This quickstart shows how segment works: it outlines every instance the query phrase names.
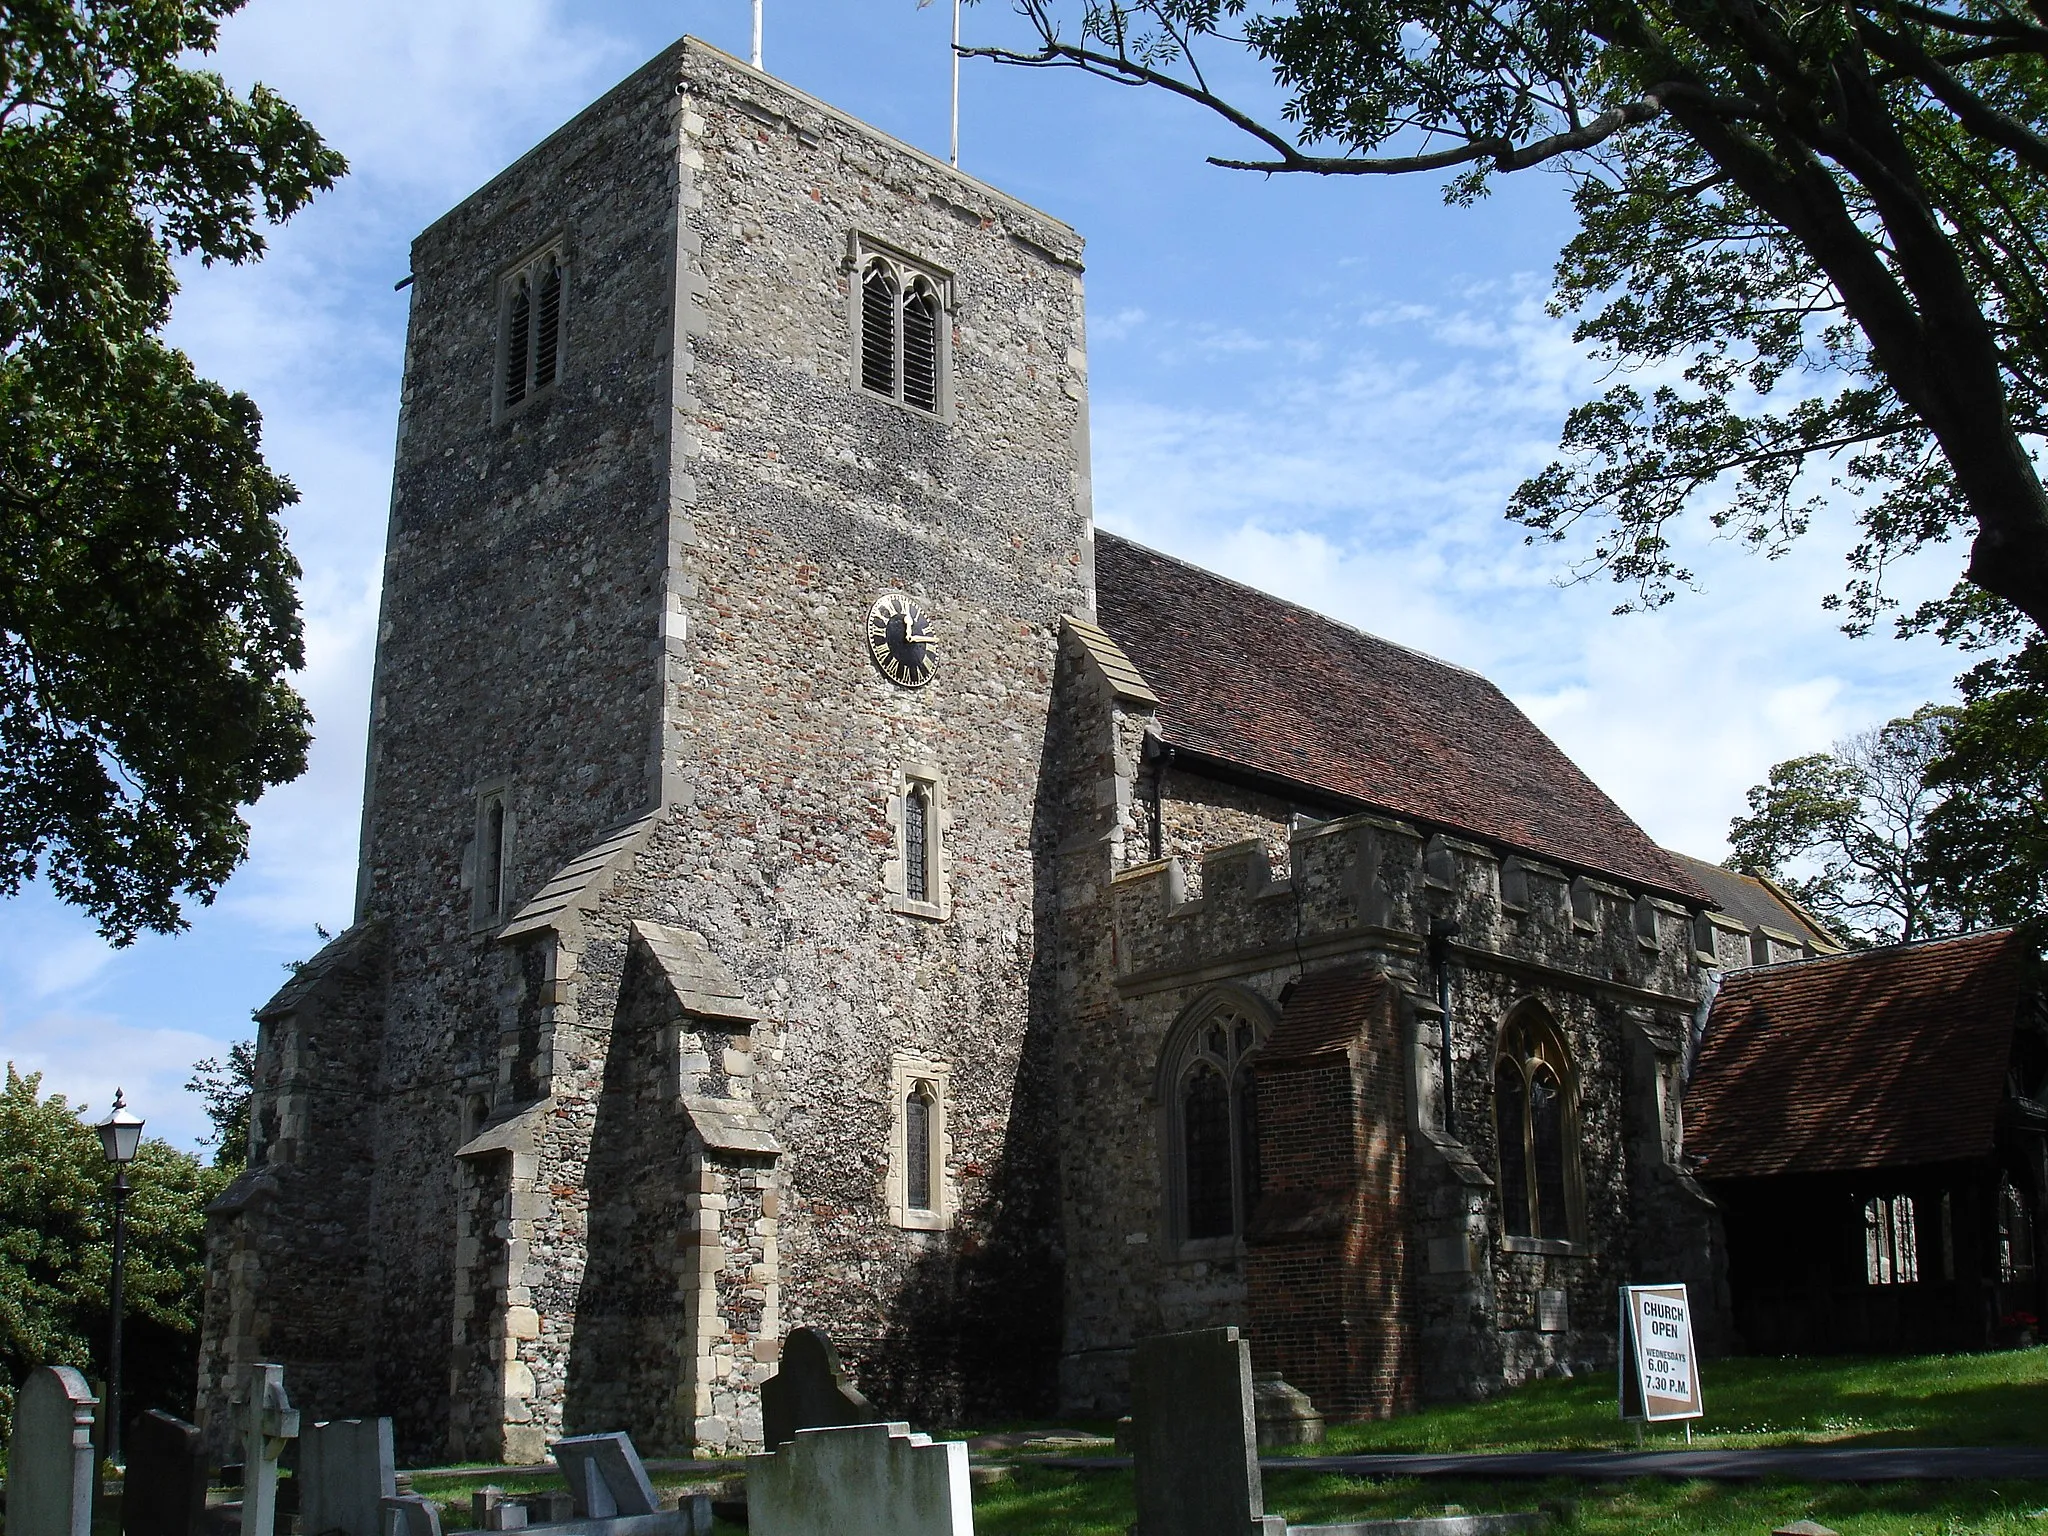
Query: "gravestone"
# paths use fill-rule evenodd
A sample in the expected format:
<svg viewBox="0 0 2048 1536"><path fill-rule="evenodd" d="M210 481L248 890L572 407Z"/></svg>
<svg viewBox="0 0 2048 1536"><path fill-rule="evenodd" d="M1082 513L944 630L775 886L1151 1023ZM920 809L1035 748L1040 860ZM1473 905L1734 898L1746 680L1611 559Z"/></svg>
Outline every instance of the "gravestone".
<svg viewBox="0 0 2048 1536"><path fill-rule="evenodd" d="M381 1536L442 1536L438 1507L430 1500L416 1493L383 1497L379 1502L382 1525Z"/></svg>
<svg viewBox="0 0 2048 1536"><path fill-rule="evenodd" d="M275 1364L256 1364L240 1401L244 1416L243 1498L240 1536L274 1536L276 1522L278 1461L288 1441L299 1437L299 1413L291 1407L283 1382L283 1367Z"/></svg>
<svg viewBox="0 0 2048 1536"><path fill-rule="evenodd" d="M880 1422L882 1416L862 1394L851 1385L829 1336L820 1329L805 1326L790 1333L781 1344L777 1374L761 1385L763 1436L767 1450L790 1441L799 1430Z"/></svg>
<svg viewBox="0 0 2048 1536"><path fill-rule="evenodd" d="M798 1430L787 1446L747 1457L747 1523L750 1536L971 1536L973 1529L967 1448L962 1441L938 1443L898 1422Z"/></svg>
<svg viewBox="0 0 2048 1536"><path fill-rule="evenodd" d="M1133 1536L1285 1536L1285 1519L1265 1514L1257 1448L1249 1348L1234 1326L1144 1339L1137 1344L1132 1367L1132 1444L1137 1517Z"/></svg>
<svg viewBox="0 0 2048 1536"><path fill-rule="evenodd" d="M388 1417L315 1422L302 1436L296 1480L300 1489L299 1529L303 1536L329 1536L337 1531L347 1536L383 1536L382 1499L397 1495L392 1422Z"/></svg>
<svg viewBox="0 0 2048 1536"><path fill-rule="evenodd" d="M503 1489L488 1485L471 1494L471 1525L474 1530L499 1531L524 1529L528 1523L528 1506L524 1502L505 1499Z"/></svg>
<svg viewBox="0 0 2048 1536"><path fill-rule="evenodd" d="M134 1421L124 1438L127 1461L123 1483L121 1524L125 1536L199 1536L204 1522L208 1469L199 1428L160 1410L150 1410Z"/></svg>
<svg viewBox="0 0 2048 1536"><path fill-rule="evenodd" d="M6 1481L6 1529L10 1536L90 1536L95 1453L92 1433L97 1400L78 1371L66 1366L45 1366L31 1373L17 1394Z"/></svg>
<svg viewBox="0 0 2048 1536"><path fill-rule="evenodd" d="M577 1518L592 1519L655 1514L659 1505L647 1473L628 1435L620 1431L567 1438L550 1445L550 1451L568 1482Z"/></svg>
<svg viewBox="0 0 2048 1536"><path fill-rule="evenodd" d="M1262 1451L1288 1446L1321 1444L1325 1438L1326 1426L1324 1418L1307 1395L1287 1382L1276 1372L1260 1372L1254 1378L1253 1393L1257 1448Z"/></svg>

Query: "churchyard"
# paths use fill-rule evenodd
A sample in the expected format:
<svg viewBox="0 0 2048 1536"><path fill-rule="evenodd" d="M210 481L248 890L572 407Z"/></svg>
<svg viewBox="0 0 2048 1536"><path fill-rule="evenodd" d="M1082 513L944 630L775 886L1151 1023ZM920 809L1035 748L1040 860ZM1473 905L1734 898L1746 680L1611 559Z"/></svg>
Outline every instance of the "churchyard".
<svg viewBox="0 0 2048 1536"><path fill-rule="evenodd" d="M1617 1420L1610 1376L1540 1381L1486 1404L1458 1404L1371 1423L1331 1426L1322 1444L1261 1451L1263 1474L1251 1470L1249 1353L1216 1330L1166 1341L1165 1359L1139 1369L1122 1461L1111 1424L971 1427L929 1438L877 1421L822 1342L772 1401L771 1437L794 1436L776 1455L643 1465L624 1435L587 1435L556 1442L548 1468L453 1467L404 1473L394 1466L387 1421L301 1422L282 1377L265 1372L247 1402L241 1487L208 1491L196 1441L161 1413L138 1418L130 1437L125 1519L102 1506L89 1526L74 1518L91 1460L92 1393L75 1373L40 1372L9 1450L6 1536L208 1536L340 1532L350 1536L434 1536L458 1530L550 1528L561 1536L795 1536L815 1530L1038 1536L1196 1536L1207 1530L1394 1535L1401 1520L1420 1536L1504 1532L1516 1527L1479 1516L1523 1515L1523 1529L1712 1536L1771 1532L1803 1519L1846 1536L2048 1531L2048 1481L1969 1479L1864 1483L1757 1480L1360 1476L1286 1468L1289 1458L1341 1455L1635 1451L1635 1430ZM1901 1358L1739 1359L1713 1362L1693 1448L2048 1446L2048 1347L1987 1354ZM871 1514L900 1499L895 1512L851 1522L828 1506L845 1496ZM1659 1426L1645 1437L1651 1451L1683 1448L1683 1431Z"/></svg>
<svg viewBox="0 0 2048 1536"><path fill-rule="evenodd" d="M879 1422L823 1345L775 1401L773 1436L798 1436L773 1456L643 1465L624 1435L556 1441L548 1468L395 1468L385 1420L300 1423L283 1377L263 1374L246 1408L242 1488L207 1491L198 1446L166 1415L143 1415L131 1433L125 1516L78 1525L73 1512L89 1466L92 1404L82 1377L43 1374L38 1395L26 1393L8 1470L8 1536L222 1536L269 1517L268 1536L331 1531L353 1536L435 1536L456 1530L551 1528L561 1536L798 1536L814 1530L979 1533L983 1536L1196 1536L1205 1530L1393 1535L1405 1521L1412 1533L1505 1532L1509 1515L1552 1530L1760 1536L1804 1519L1845 1536L2048 1531L2048 1481L1895 1481L1891 1483L1486 1477L1357 1477L1285 1467L1300 1455L1636 1451L1634 1429L1617 1420L1612 1377L1538 1381L1500 1399L1330 1428L1322 1445L1264 1449L1264 1476L1250 1470L1248 1354L1222 1330L1172 1339L1166 1362L1138 1370L1134 1421L1121 1432L1139 1467L1118 1456L1111 1423L1048 1425L983 1425L928 1438ZM1699 1450L1832 1446L2043 1446L2048 1443L2048 1348L1966 1356L1714 1361L1692 1444ZM870 1511L906 1499L876 1525L822 1507L848 1490ZM1646 1448L1684 1448L1680 1430L1655 1426ZM1219 1507L1238 1511L1225 1527L1205 1519Z"/></svg>

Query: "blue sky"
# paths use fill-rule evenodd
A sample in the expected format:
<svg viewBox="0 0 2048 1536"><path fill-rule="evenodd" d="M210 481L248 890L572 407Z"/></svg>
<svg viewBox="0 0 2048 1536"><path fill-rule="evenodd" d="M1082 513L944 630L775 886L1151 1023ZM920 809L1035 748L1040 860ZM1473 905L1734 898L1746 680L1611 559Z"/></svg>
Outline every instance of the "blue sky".
<svg viewBox="0 0 2048 1536"><path fill-rule="evenodd" d="M1653 616L1614 617L1611 586L1559 587L1567 553L1528 549L1500 513L1516 482L1548 461L1564 411L1597 387L1599 371L1542 310L1552 257L1571 225L1558 178L1530 173L1475 210L1448 209L1428 182L1272 180L1207 168L1203 154L1243 150L1223 124L1163 95L970 60L964 70L962 168L1069 221L1087 237L1096 510L1099 523L1489 675L1663 843L1719 858L1728 821L1771 764L1944 695L1960 659L1932 644L1841 637L1819 600L1840 582L1846 520L1821 521L1803 546L1774 563L1688 533L1703 588ZM745 54L748 0L254 0L227 26L217 65L241 86L262 79L302 107L354 164L348 181L280 233L258 268L188 272L173 333L208 375L250 392L265 412L267 453L304 493L287 521L301 563L316 744L309 773L254 808L251 860L185 934L110 952L87 921L35 890L0 906L0 1055L98 1110L119 1082L154 1130L188 1143L206 1129L184 1082L193 1061L250 1032L249 1014L351 911L365 716L407 295L395 291L412 234L682 32ZM943 0L767 0L766 67L794 84L935 154L947 149L948 18ZM1901 574L1908 599L1947 590L1964 553L1951 546ZM1019 36L1002 0L968 10L968 42ZM1264 83L1239 68L1234 86L1256 96Z"/></svg>

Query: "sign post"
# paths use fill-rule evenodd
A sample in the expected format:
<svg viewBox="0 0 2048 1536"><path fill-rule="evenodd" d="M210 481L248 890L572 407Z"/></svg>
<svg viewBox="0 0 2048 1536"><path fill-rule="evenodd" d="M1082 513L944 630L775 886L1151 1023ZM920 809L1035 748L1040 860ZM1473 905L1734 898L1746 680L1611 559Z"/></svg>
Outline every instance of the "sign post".
<svg viewBox="0 0 2048 1536"><path fill-rule="evenodd" d="M1619 1402L1621 1419L1641 1424L1685 1420L1689 1444L1691 1437L1690 1420L1701 1417L1704 1411L1685 1285L1622 1286L1620 1293Z"/></svg>

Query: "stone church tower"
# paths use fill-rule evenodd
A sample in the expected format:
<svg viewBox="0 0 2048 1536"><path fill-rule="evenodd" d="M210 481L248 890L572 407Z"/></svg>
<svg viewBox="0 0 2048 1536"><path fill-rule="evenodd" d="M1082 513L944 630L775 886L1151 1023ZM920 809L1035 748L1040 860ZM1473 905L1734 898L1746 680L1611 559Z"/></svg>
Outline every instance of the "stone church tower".
<svg viewBox="0 0 2048 1536"><path fill-rule="evenodd" d="M324 1412L394 1413L402 1445L436 1454L532 1462L565 1423L629 1428L643 1445L735 1447L760 1435L754 1393L789 1326L824 1325L887 1397L933 1414L1051 1400L1057 1211L1038 967L1048 687L1061 615L1092 610L1080 239L1070 229L696 41L672 47L427 230L413 245L413 296L378 646L356 923L262 1011L255 1167L218 1208L201 1399L217 1406L253 1359L289 1360L295 1399Z"/></svg>
<svg viewBox="0 0 2048 1536"><path fill-rule="evenodd" d="M1341 1419L1492 1392L1541 1373L1610 1367L1619 1282L1686 1280L1710 1342L1724 1322L1717 1217L1684 1160L1683 1078L1716 969L1813 950L1797 932L1750 933L1485 679L1091 528L1080 240L1071 229L690 39L639 71L419 237L380 622L356 920L261 1010L249 1169L214 1206L199 1398L217 1444L254 1362L283 1361L294 1400L316 1417L392 1414L406 1456L536 1462L559 1433L624 1428L649 1452L757 1444L760 1386L791 1327L825 1327L879 1406L925 1422L1123 1408L1134 1341L1161 1330L1241 1324L1256 1355Z"/></svg>

